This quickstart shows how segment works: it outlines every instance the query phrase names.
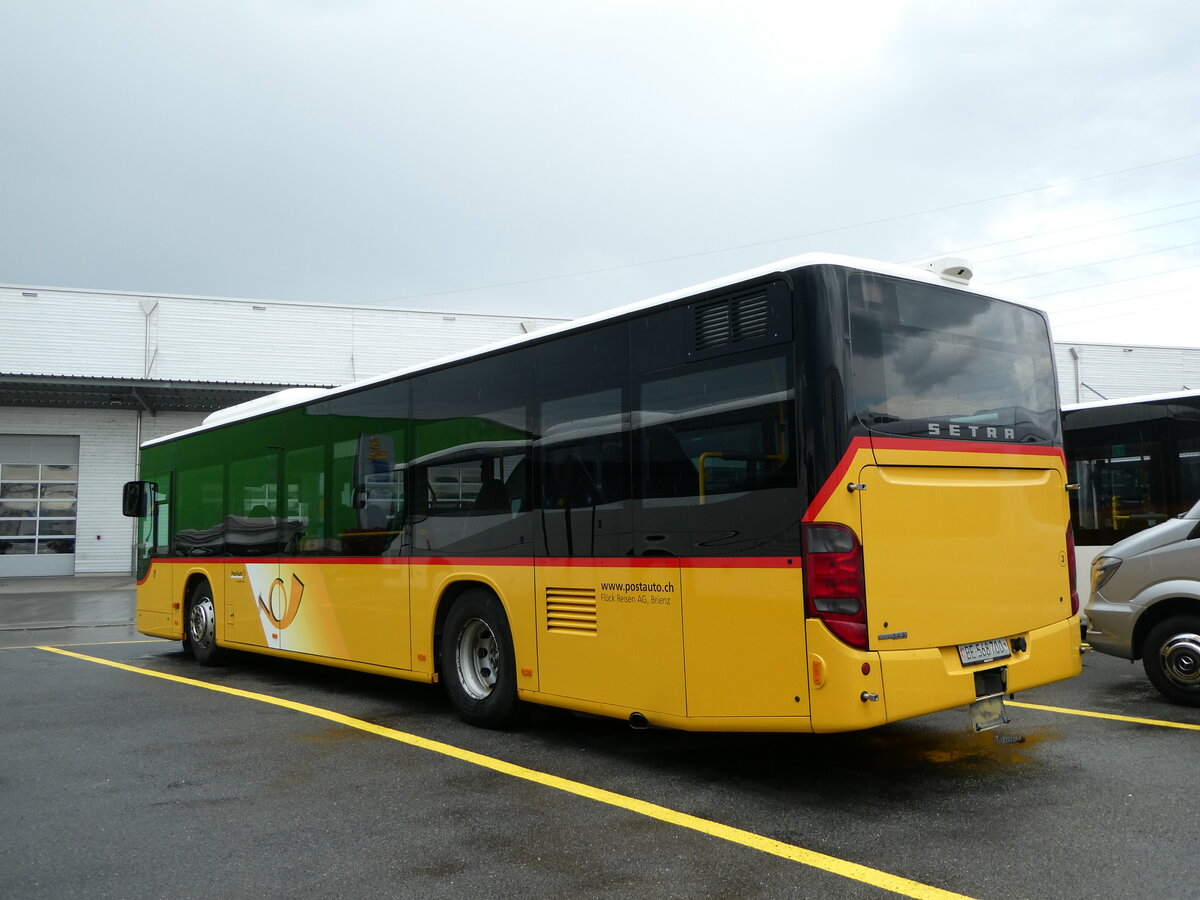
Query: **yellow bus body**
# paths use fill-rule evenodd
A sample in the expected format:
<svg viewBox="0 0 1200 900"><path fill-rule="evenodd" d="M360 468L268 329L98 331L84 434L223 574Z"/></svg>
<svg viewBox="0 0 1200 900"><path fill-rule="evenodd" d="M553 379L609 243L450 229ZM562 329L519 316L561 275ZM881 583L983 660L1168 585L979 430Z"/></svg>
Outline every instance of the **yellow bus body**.
<svg viewBox="0 0 1200 900"><path fill-rule="evenodd" d="M1077 675L1079 620L1072 612L1066 554L1067 495L1060 450L866 439L855 442L804 519L849 526L863 542L871 649L857 650L835 637L819 619L805 617L801 558L480 559L238 560L156 559L138 589L138 629L170 640L183 638L182 606L192 584L201 577L212 587L221 646L428 682L437 681L439 612L465 587L484 586L501 599L512 631L518 695L524 701L622 719L638 713L653 725L689 730L833 732L866 728L968 704L977 699L976 670L960 661L956 645L995 636L1019 641L1005 664L1008 693ZM951 548L932 566L924 545Z"/></svg>

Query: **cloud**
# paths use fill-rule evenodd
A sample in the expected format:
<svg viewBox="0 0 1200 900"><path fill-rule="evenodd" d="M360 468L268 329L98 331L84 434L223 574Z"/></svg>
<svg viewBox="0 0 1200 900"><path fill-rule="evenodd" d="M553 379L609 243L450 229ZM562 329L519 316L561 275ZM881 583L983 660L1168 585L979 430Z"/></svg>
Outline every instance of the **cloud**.
<svg viewBox="0 0 1200 900"><path fill-rule="evenodd" d="M8 213L0 223L0 279L12 283L490 310L570 316L590 312L814 248L904 261L1157 207L1186 195L1197 174L1195 160L1023 197L1021 191L1187 155L1200 144L1193 119L1200 64L1190 45L1200 11L1159 2L1101 11L1085 2L729 3L534 2L417 4L214 0L204 4L46 2L7 7L0 20L11 41L0 104L11 139L0 145L0 184ZM1024 296L1087 281L1087 273L1039 276L1040 272L1182 242L1164 232L1071 249L1038 249L986 270L993 282L1021 275ZM958 203L1008 194L1010 199L953 208ZM1106 279L1128 271L1113 264L1096 269Z"/></svg>

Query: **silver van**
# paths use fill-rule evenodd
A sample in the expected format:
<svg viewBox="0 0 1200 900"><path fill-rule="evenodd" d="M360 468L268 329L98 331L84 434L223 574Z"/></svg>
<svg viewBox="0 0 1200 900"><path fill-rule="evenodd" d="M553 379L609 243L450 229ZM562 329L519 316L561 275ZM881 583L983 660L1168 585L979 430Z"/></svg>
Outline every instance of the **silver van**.
<svg viewBox="0 0 1200 900"><path fill-rule="evenodd" d="M1096 651L1132 660L1142 659L1147 676L1155 687L1172 702L1200 707L1200 501L1188 512L1117 542L1094 560L1091 571L1091 593L1085 609L1087 620L1086 639Z"/></svg>

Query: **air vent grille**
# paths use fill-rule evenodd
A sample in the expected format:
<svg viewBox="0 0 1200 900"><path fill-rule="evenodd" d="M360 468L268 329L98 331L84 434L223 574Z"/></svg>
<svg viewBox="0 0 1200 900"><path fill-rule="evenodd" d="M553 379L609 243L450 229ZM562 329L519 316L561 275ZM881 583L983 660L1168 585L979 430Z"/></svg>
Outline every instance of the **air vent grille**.
<svg viewBox="0 0 1200 900"><path fill-rule="evenodd" d="M724 299L718 302L698 307L695 312L695 350L701 351L769 336L769 311L767 294L764 290Z"/></svg>
<svg viewBox="0 0 1200 900"><path fill-rule="evenodd" d="M546 592L546 622L548 631L558 633L597 634L596 589L581 588L547 587Z"/></svg>

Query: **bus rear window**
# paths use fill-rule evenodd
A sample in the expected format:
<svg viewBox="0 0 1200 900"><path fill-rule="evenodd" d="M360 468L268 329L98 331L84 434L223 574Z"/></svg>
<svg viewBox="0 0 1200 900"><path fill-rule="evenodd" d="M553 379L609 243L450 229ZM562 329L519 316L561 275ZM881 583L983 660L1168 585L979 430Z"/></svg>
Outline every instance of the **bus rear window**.
<svg viewBox="0 0 1200 900"><path fill-rule="evenodd" d="M1055 440L1058 434L1057 402L1051 345L1044 320L1036 312L1016 305L943 287L865 274L853 274L848 281L855 405L858 420L869 429L896 434L954 439L1038 442Z"/></svg>

